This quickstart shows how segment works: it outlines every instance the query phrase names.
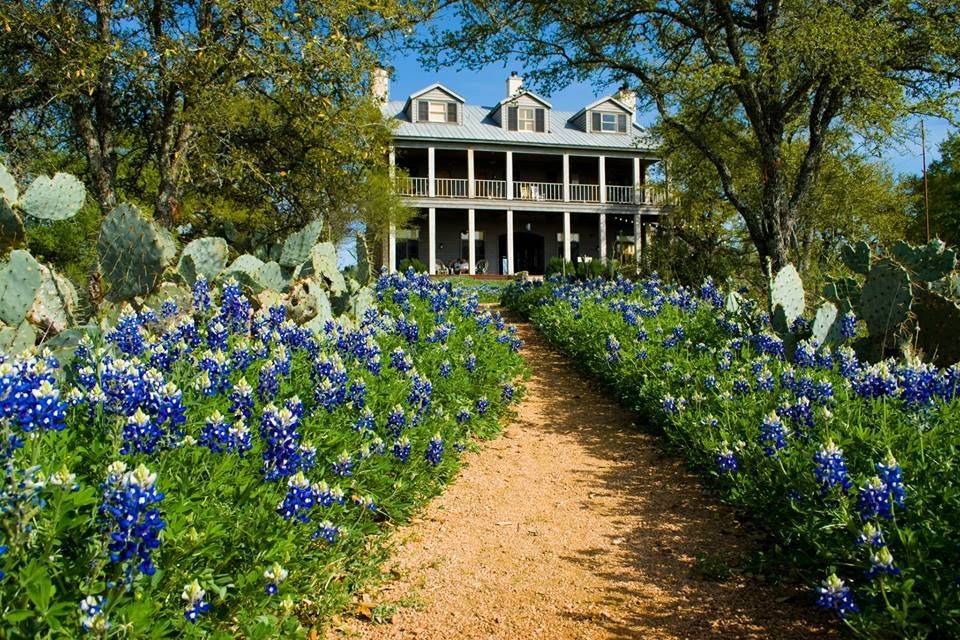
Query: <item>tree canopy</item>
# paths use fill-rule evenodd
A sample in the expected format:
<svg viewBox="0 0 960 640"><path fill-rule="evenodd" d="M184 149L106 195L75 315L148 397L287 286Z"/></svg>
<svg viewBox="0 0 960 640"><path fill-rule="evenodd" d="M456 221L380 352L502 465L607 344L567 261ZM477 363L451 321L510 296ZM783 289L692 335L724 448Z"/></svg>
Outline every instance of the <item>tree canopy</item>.
<svg viewBox="0 0 960 640"><path fill-rule="evenodd" d="M823 169L825 156L834 133L880 141L893 134L904 117L914 113L952 114L956 111L960 73L960 4L955 0L632 0L624 3L593 0L464 0L457 3L458 20L453 28L442 28L421 42L425 60L434 64L459 63L475 68L514 54L530 65L526 75L545 92L577 80L601 78L612 83L622 82L639 92L642 104L656 109L661 126L680 135L715 172L723 197L739 214L760 256L779 269L799 247L795 227ZM734 173L743 169L742 158L749 158L749 181Z"/></svg>
<svg viewBox="0 0 960 640"><path fill-rule="evenodd" d="M284 2L261 0L83 0L51 3L40 0L6 3L0 13L0 151L22 172L31 172L44 157L58 165L82 163L91 193L103 210L124 198L148 205L162 223L170 226L214 216L282 233L323 212L333 227L344 226L335 216L352 216L368 185L384 183L368 176L386 173L386 151L390 133L367 89L382 46L427 15L422 4L411 0Z"/></svg>

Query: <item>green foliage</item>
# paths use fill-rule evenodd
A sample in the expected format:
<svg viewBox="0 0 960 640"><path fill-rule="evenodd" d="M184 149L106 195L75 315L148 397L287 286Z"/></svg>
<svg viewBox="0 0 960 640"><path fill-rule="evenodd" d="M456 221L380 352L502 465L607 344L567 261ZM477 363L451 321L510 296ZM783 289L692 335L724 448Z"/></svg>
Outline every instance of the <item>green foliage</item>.
<svg viewBox="0 0 960 640"><path fill-rule="evenodd" d="M930 235L941 238L949 245L960 245L960 174L960 133L952 132L939 146L939 158L929 165L927 173L927 185L930 216ZM909 213L912 223L909 230L910 240L916 242L923 242L928 238L926 220L926 209L922 176L913 176L906 183L910 198Z"/></svg>
<svg viewBox="0 0 960 640"><path fill-rule="evenodd" d="M397 268L399 272L404 273L411 268L416 273L426 273L428 270L426 264L415 258L407 258L400 262Z"/></svg>

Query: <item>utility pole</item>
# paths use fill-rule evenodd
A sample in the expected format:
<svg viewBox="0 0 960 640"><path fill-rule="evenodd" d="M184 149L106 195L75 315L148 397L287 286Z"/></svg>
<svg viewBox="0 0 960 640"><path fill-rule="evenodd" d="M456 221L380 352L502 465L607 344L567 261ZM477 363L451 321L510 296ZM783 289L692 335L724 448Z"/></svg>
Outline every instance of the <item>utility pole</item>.
<svg viewBox="0 0 960 640"><path fill-rule="evenodd" d="M926 239L929 244L930 238L930 226L929 203L929 198L925 149L925 136L924 121L922 118L920 124L921 137L922 155L922 167L924 198L925 216L926 232Z"/></svg>

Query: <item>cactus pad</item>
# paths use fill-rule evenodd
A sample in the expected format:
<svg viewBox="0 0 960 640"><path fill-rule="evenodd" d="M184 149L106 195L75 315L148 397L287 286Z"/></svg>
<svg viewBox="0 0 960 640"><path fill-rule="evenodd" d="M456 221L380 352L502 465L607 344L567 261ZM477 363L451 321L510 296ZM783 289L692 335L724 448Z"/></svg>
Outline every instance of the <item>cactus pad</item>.
<svg viewBox="0 0 960 640"><path fill-rule="evenodd" d="M908 318L913 296L911 290L909 273L902 267L890 259L882 259L871 268L864 284L857 308L858 315L865 321L870 335L880 338L884 344L888 335L899 331Z"/></svg>
<svg viewBox="0 0 960 640"><path fill-rule="evenodd" d="M823 296L834 303L843 304L852 304L852 301L859 299L861 292L860 285L852 278L835 278L826 284L823 291Z"/></svg>
<svg viewBox="0 0 960 640"><path fill-rule="evenodd" d="M367 241L365 234L357 232L356 237L357 280L364 285L368 284L371 280L372 275L371 258Z"/></svg>
<svg viewBox="0 0 960 640"><path fill-rule="evenodd" d="M42 283L41 267L29 252L22 250L13 250L7 262L0 271L0 318L6 325L17 326L22 322L33 304L37 291Z"/></svg>
<svg viewBox="0 0 960 640"><path fill-rule="evenodd" d="M250 289L257 294L262 288L255 276L264 263L261 259L249 254L243 254L236 258L225 270L225 275L236 278L240 284Z"/></svg>
<svg viewBox="0 0 960 640"><path fill-rule="evenodd" d="M940 239L935 239L921 247L914 247L902 241L898 242L892 249L891 252L898 262L904 266L919 279L928 282L935 281L945 277L956 267L957 261L956 252L952 249L948 249Z"/></svg>
<svg viewBox="0 0 960 640"><path fill-rule="evenodd" d="M10 354L18 354L34 346L36 339L35 329L28 322L24 321L15 327L4 327L0 328L0 351Z"/></svg>
<svg viewBox="0 0 960 640"><path fill-rule="evenodd" d="M125 203L115 208L103 222L97 246L100 270L110 287L108 297L112 300L125 300L145 295L155 288L162 274L164 266L163 248L156 227L144 218L135 206Z"/></svg>
<svg viewBox="0 0 960 640"><path fill-rule="evenodd" d="M177 246L172 233L165 229L154 225L158 238L161 247L163 263L165 267L171 265L177 257Z"/></svg>
<svg viewBox="0 0 960 640"><path fill-rule="evenodd" d="M0 164L0 197L6 200L9 205L13 205L19 201L19 193L15 179L11 175L3 164Z"/></svg>
<svg viewBox="0 0 960 640"><path fill-rule="evenodd" d="M288 286L288 283L279 264L271 261L263 264L256 272L254 278L260 287L278 292L285 290Z"/></svg>
<svg viewBox="0 0 960 640"><path fill-rule="evenodd" d="M204 237L192 241L184 247L178 267L178 271L188 284L193 284L198 275L202 275L209 281L215 280L223 270L226 265L229 250L225 239L218 237Z"/></svg>
<svg viewBox="0 0 960 640"><path fill-rule="evenodd" d="M75 176L65 173L57 173L51 178L41 176L37 177L29 187L20 200L19 205L23 212L33 217L48 220L63 220L74 216L84 204L86 191L82 183Z"/></svg>
<svg viewBox="0 0 960 640"><path fill-rule="evenodd" d="M812 339L820 346L831 344L840 344L843 340L840 328L839 313L838 307L831 302L827 301L822 304L817 310L812 327Z"/></svg>
<svg viewBox="0 0 960 640"><path fill-rule="evenodd" d="M24 239L24 226L22 220L3 197L0 197L0 252L18 245Z"/></svg>
<svg viewBox="0 0 960 640"><path fill-rule="evenodd" d="M27 313L27 319L45 335L59 334L73 324L78 297L76 290L69 280L46 266L40 265L41 283L37 290L33 304Z"/></svg>
<svg viewBox="0 0 960 640"><path fill-rule="evenodd" d="M787 326L791 326L795 319L803 314L805 306L803 283L793 264L788 264L777 273L771 285L771 302L774 312L778 306L782 309Z"/></svg>
<svg viewBox="0 0 960 640"><path fill-rule="evenodd" d="M302 263L310 258L312 248L318 242L323 225L322 221L318 219L308 223L302 230L288 236L283 245L281 253L278 261L280 265L287 267L294 267Z"/></svg>
<svg viewBox="0 0 960 640"><path fill-rule="evenodd" d="M354 317L358 322L362 320L367 311L375 306L375 295L372 289L368 286L364 286L352 295L352 313Z"/></svg>
<svg viewBox="0 0 960 640"><path fill-rule="evenodd" d="M312 249L310 256L313 267L313 273L314 277L321 278L327 283L331 292L335 294L346 292L347 288L345 280L337 267L336 247L331 243L325 242L316 244Z"/></svg>
<svg viewBox="0 0 960 640"><path fill-rule="evenodd" d="M867 275L871 268L871 251L869 245L865 242L861 241L853 244L847 244L841 247L841 258L847 267L856 273L863 275Z"/></svg>
<svg viewBox="0 0 960 640"><path fill-rule="evenodd" d="M917 324L917 345L923 352L926 357L942 368L960 362L960 306L955 302L936 293L918 289L917 297L912 308Z"/></svg>

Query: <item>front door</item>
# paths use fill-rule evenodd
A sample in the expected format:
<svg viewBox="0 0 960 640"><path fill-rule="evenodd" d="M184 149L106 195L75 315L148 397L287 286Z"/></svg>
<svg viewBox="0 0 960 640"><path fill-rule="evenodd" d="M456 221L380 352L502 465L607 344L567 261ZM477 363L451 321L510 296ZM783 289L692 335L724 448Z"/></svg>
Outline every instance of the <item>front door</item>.
<svg viewBox="0 0 960 640"><path fill-rule="evenodd" d="M513 236L514 254L514 272L526 271L534 275L542 275L544 271L544 237L528 232L515 232ZM499 236L499 248L500 264L505 265L507 250L507 236L504 234Z"/></svg>

